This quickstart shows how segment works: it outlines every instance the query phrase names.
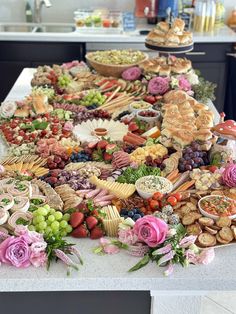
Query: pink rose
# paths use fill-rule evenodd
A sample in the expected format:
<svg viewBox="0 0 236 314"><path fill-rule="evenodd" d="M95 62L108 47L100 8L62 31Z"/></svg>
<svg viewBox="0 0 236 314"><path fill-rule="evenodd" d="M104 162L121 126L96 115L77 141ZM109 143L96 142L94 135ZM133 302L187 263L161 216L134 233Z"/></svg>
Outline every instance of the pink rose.
<svg viewBox="0 0 236 314"><path fill-rule="evenodd" d="M194 254L196 253L190 249L188 249L187 251L186 249L185 255L188 262L192 264L198 264L198 255Z"/></svg>
<svg viewBox="0 0 236 314"><path fill-rule="evenodd" d="M187 80L185 76L181 75L182 76L178 76L179 84L179 88L182 90L187 91L191 90L191 85L188 80Z"/></svg>
<svg viewBox="0 0 236 314"><path fill-rule="evenodd" d="M168 226L163 220L153 216L149 215L146 216L137 220L135 224L133 229L135 234L137 235L139 240L145 243L150 247L155 247L159 244L163 243L165 241L168 230Z"/></svg>
<svg viewBox="0 0 236 314"><path fill-rule="evenodd" d="M125 243L123 244L133 245L137 243L138 239L137 235L135 234L133 229L129 229L123 230L125 229L120 229L118 233L118 237L120 242Z"/></svg>
<svg viewBox="0 0 236 314"><path fill-rule="evenodd" d="M155 77L151 79L148 84L148 92L154 95L160 94L161 95L165 94L168 91L169 87L169 78L157 77Z"/></svg>
<svg viewBox="0 0 236 314"><path fill-rule="evenodd" d="M14 237L12 236L3 241L0 245L0 262L14 266L20 268L25 268L30 266L30 249L28 243L25 241L24 236Z"/></svg>

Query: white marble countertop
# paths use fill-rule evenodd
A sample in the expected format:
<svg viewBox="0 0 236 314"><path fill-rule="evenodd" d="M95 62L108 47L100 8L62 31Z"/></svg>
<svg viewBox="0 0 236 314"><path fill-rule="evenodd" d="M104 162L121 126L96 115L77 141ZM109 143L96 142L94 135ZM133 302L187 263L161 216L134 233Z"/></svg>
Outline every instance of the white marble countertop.
<svg viewBox="0 0 236 314"><path fill-rule="evenodd" d="M105 42L107 43L111 42L112 43L144 43L147 36L139 35L139 30L132 33L118 34L100 34L80 33L76 31L68 33L43 33L9 32L0 32L0 41L32 41L36 42L38 41L61 42L74 42L97 43ZM236 34L231 29L226 26L212 32L206 33L194 33L193 35L195 43L227 43L236 42ZM146 29L149 27L145 26L140 29Z"/></svg>
<svg viewBox="0 0 236 314"><path fill-rule="evenodd" d="M216 256L213 262L207 266L195 266L191 265L187 269L177 266L172 276L167 278L162 275L163 268L159 268L154 264L150 264L144 268L134 273L127 273L128 269L134 265L139 259L129 255L123 251L116 255L111 255L97 256L91 250L98 245L98 241L87 239L80 239L69 238L69 241L76 244L82 255L84 260L84 266L81 266L79 272L72 271L71 276L67 276L65 267L61 262L53 263L49 271L44 268L39 268L17 269L13 267L2 265L0 268L0 292L33 291L67 291L112 290L153 290L165 293L170 293L174 291L182 291L194 293L201 293L205 291L212 291L221 290L232 291L236 289L236 261L235 246L229 246L216 249ZM9 100L21 99L28 94L30 87L30 80L35 69L24 69L22 73L11 90L7 98Z"/></svg>

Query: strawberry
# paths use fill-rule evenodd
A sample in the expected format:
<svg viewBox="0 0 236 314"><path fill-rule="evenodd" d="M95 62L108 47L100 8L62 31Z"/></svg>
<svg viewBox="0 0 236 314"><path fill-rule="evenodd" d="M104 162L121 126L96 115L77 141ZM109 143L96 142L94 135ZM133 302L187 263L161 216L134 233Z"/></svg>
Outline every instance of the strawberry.
<svg viewBox="0 0 236 314"><path fill-rule="evenodd" d="M102 140L97 143L97 148L104 149L105 149L108 144L109 143L105 140Z"/></svg>
<svg viewBox="0 0 236 314"><path fill-rule="evenodd" d="M88 235L88 231L85 225L84 224L79 226L76 229L75 228L71 234L73 237L80 238L86 238Z"/></svg>
<svg viewBox="0 0 236 314"><path fill-rule="evenodd" d="M84 220L84 214L80 212L75 212L71 214L70 221L70 225L74 228L79 227L77 226L81 225Z"/></svg>
<svg viewBox="0 0 236 314"><path fill-rule="evenodd" d="M94 216L90 216L87 218L86 219L87 228L90 230L94 228L98 223L98 221Z"/></svg>
<svg viewBox="0 0 236 314"><path fill-rule="evenodd" d="M92 142L88 143L88 148L92 149L96 148L98 142L96 141L94 142Z"/></svg>
<svg viewBox="0 0 236 314"><path fill-rule="evenodd" d="M85 202L81 202L78 206L77 204L77 209L82 212L88 212L88 207L86 203Z"/></svg>
<svg viewBox="0 0 236 314"><path fill-rule="evenodd" d="M134 122L130 122L128 128L129 131L132 132L137 131L139 129L138 125Z"/></svg>
<svg viewBox="0 0 236 314"><path fill-rule="evenodd" d="M104 233L103 232L103 231L100 226L95 226L90 232L90 238L93 239L98 239L102 237Z"/></svg>
<svg viewBox="0 0 236 314"><path fill-rule="evenodd" d="M106 151L103 155L104 162L105 161L111 161L113 159L113 155L112 154L108 154Z"/></svg>

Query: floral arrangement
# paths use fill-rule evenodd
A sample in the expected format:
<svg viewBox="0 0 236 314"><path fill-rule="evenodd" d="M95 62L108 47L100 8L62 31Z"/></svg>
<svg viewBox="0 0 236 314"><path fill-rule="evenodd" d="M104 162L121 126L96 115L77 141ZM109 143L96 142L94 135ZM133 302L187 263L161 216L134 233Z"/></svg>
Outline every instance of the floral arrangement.
<svg viewBox="0 0 236 314"><path fill-rule="evenodd" d="M30 266L39 267L46 266L50 267L50 262L55 259L55 260L59 259L67 265L68 269L73 268L77 270L79 269L79 264L75 263L67 254L74 254L78 259L81 265L83 262L79 252L72 244L70 244L58 237L52 237L45 239L42 234L34 231L29 231L27 227L22 225L18 225L14 231L14 235L10 235L0 231L0 263L5 264L19 268L26 268Z"/></svg>
<svg viewBox="0 0 236 314"><path fill-rule="evenodd" d="M167 76L169 77L156 76L152 77L148 76L142 81L147 83L147 88L149 93L153 95L164 95L167 91L172 90L181 90L186 91L189 95L193 95L192 85L197 85L199 84L198 75L192 70L186 74Z"/></svg>
<svg viewBox="0 0 236 314"><path fill-rule="evenodd" d="M163 220L151 215L148 215L139 219L134 223L132 219L128 218L121 223L119 227L119 240L112 240L101 238L99 247L95 248L94 252L98 254L99 253L114 254L119 252L121 248L128 250L130 254L142 257L142 259L128 271L133 272L147 265L151 261L156 262L157 266L165 266L167 267L163 274L166 276L170 275L174 269L174 264L179 264L184 267L190 264L209 264L213 260L215 255L213 248L201 249L195 244L197 237L192 235L186 237L186 229L180 224L169 227Z"/></svg>

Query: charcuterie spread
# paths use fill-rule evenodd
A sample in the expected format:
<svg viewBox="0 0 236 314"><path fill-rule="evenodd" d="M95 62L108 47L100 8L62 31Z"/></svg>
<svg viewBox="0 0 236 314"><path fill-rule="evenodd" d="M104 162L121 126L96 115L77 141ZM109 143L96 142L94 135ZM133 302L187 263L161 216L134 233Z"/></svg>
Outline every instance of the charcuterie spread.
<svg viewBox="0 0 236 314"><path fill-rule="evenodd" d="M23 99L3 102L0 108L0 131L7 148L1 159L0 176L0 263L19 267L50 265L51 261L58 258L71 268L77 269L82 262L78 248L71 243L76 237L78 246L82 238L101 239L94 246L94 253L114 254L123 249L129 254L139 256L142 260L129 271L136 270L155 260L158 266L166 265L165 276L173 272L173 264L207 264L214 259L214 246L234 244L236 237L236 121L225 120L223 113L218 125L205 100L212 97L212 90L202 89L205 82L194 70L189 60L172 56L151 58L139 51L111 51L89 52L88 63L99 62L95 70L83 62L75 61L59 65L38 67L33 75L31 93ZM174 41L178 44L192 42L191 36L183 31L183 24L177 20L170 29L162 22L148 37L149 41L160 41L169 45ZM106 67L110 68L109 75L104 76Z"/></svg>

